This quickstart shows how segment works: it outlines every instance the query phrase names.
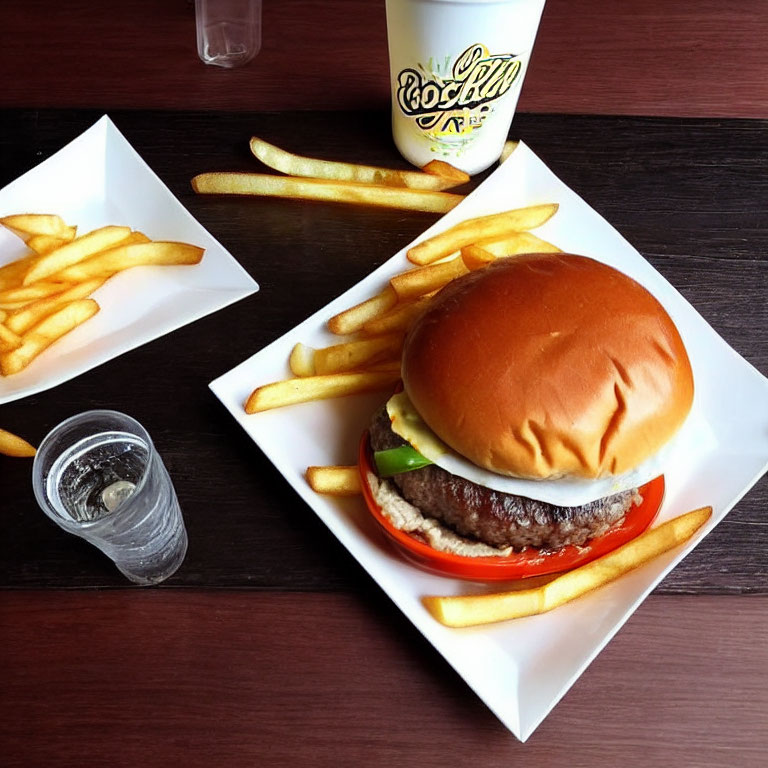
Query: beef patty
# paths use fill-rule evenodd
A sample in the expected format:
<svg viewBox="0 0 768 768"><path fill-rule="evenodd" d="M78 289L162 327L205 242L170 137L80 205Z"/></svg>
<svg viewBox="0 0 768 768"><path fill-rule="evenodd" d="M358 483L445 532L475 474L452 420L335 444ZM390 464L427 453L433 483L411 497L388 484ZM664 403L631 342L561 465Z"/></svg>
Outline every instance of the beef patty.
<svg viewBox="0 0 768 768"><path fill-rule="evenodd" d="M489 489L450 473L434 464L420 469L396 475L392 479L405 499L418 508L425 516L437 519L462 535L498 547L510 546L519 551L527 547L558 549L570 544L580 545L606 532L620 522L629 508L640 500L637 490L630 490L606 497L581 506L563 507ZM407 442L392 431L389 417L384 406L375 415L370 426L370 443L374 451L399 447Z"/></svg>

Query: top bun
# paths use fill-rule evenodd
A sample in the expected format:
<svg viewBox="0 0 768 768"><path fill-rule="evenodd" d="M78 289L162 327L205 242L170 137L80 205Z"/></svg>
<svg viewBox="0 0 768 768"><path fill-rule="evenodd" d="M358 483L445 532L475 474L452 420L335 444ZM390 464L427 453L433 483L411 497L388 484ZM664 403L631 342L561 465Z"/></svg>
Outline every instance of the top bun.
<svg viewBox="0 0 768 768"><path fill-rule="evenodd" d="M437 295L406 337L403 359L403 387L422 418L440 438L473 463L498 473L526 478L599 477L627 472L654 454L682 425L692 405L694 387L691 366L679 332L659 302L641 285L611 267L585 257L558 253L522 255L500 260L450 283Z"/></svg>

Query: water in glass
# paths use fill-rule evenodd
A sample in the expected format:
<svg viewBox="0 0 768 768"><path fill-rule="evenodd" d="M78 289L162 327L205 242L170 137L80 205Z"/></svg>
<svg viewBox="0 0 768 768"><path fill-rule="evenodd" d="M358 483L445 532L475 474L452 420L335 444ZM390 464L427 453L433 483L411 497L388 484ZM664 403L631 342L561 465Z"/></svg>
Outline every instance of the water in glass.
<svg viewBox="0 0 768 768"><path fill-rule="evenodd" d="M158 583L173 573L183 561L187 547L187 536L173 484L147 433L137 422L121 414L106 411L87 413L64 422L46 438L36 459L35 490L43 509L64 529L91 542L113 560L120 571L134 582L142 584Z"/></svg>

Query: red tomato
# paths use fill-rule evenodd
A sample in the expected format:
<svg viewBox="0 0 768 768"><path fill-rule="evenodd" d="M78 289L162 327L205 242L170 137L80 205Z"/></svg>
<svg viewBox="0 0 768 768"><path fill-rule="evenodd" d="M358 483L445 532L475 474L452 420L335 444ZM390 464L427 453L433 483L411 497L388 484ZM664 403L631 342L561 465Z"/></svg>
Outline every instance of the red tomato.
<svg viewBox="0 0 768 768"><path fill-rule="evenodd" d="M664 493L664 478L660 476L640 488L643 501L628 511L622 524L580 546L570 545L556 551L548 551L532 548L508 556L470 557L439 551L422 541L394 527L375 500L367 479L368 472L372 471L367 432L361 441L359 458L363 495L373 517L406 557L425 569L442 574L471 580L488 581L511 580L556 573L569 570L589 562L615 549L636 537L652 524L660 508Z"/></svg>

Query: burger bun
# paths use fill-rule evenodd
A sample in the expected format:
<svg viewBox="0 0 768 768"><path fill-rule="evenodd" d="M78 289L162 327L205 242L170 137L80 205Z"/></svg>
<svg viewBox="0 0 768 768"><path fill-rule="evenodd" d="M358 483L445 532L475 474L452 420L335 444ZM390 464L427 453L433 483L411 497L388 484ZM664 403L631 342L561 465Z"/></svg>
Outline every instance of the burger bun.
<svg viewBox="0 0 768 768"><path fill-rule="evenodd" d="M499 474L528 479L601 478L626 473L655 454L681 428L693 403L694 383L690 362L677 328L658 300L637 282L612 267L583 256L559 253L521 255L499 261L450 283L435 298L407 335L403 355L403 384L408 397L431 431L473 464Z"/></svg>

